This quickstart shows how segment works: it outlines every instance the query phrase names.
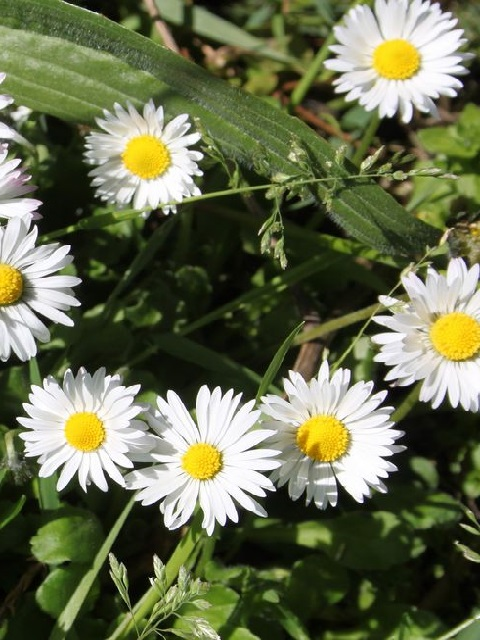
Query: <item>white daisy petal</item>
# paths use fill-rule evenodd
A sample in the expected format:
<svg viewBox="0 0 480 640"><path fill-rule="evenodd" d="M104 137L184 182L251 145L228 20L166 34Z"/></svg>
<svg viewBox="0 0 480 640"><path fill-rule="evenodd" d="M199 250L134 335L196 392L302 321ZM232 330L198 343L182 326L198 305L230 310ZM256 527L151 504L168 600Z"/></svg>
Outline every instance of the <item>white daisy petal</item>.
<svg viewBox="0 0 480 640"><path fill-rule="evenodd" d="M17 168L20 163L18 159L7 160L8 150L8 144L0 144L0 218L9 219L21 216L36 220L42 217L37 210L41 203L41 201L23 196L33 191L37 188L27 184L31 176L23 172L22 168Z"/></svg>
<svg viewBox="0 0 480 640"><path fill-rule="evenodd" d="M468 53L458 53L459 48L465 43L462 29L455 29L457 21L451 19L451 13L441 13L439 4L426 0L377 0L373 11L366 5L356 5L344 16L344 25L334 28L335 35L340 45L331 45L330 50L338 57L325 61L325 67L342 74L334 83L336 92L346 94L346 101L358 100L368 112L378 108L380 117L392 117L399 111L402 121L408 123L412 118L414 108L438 118L437 111L432 99L444 95L454 97L463 84L454 76L468 73L463 64L473 56Z"/></svg>
<svg viewBox="0 0 480 640"><path fill-rule="evenodd" d="M93 377L82 368L74 378L71 370L66 370L62 387L51 377L44 379L42 387L33 385L29 398L29 404L25 403L23 407L29 418L18 418L18 422L28 431L19 434L25 443L25 456L38 456L41 464L40 475L46 478L62 467L57 485L57 490L62 490L77 473L79 485L85 490L92 482L104 491L109 490L104 471L116 483L124 487L124 479L118 467L131 468L137 450L150 451L156 444L155 436L148 434L146 422L137 418L133 420L126 419L127 414L137 416L144 406L135 403L135 396L140 386L124 387L119 376L106 376L104 368L97 370ZM118 407L123 408L123 414L119 412Z"/></svg>
<svg viewBox="0 0 480 640"><path fill-rule="evenodd" d="M359 502L370 491L369 486L383 492L385 488L380 479L387 477L388 472L397 469L383 459L404 448L393 443L404 433L391 428L393 424L389 419L394 407L378 406L385 398L385 391L372 395L373 383L361 381L350 387L350 370L339 369L330 377L328 363L324 361L317 376L307 383L298 373L291 372L283 384L288 400L282 400L274 395L263 396L260 408L265 416L264 424L276 432L270 439L272 447L280 450L281 466L274 470L271 477L278 486L288 485L289 496L295 501L305 492L307 505L313 501L318 508L325 509L329 504L335 506L337 502L337 481ZM350 461L347 474L344 461ZM354 466L356 475L351 472Z"/></svg>
<svg viewBox="0 0 480 640"><path fill-rule="evenodd" d="M55 322L69 326L73 326L73 321L64 312L80 304L73 295L72 287L79 284L80 279L72 276L46 275L60 270L73 260L68 253L70 246L61 247L57 244L44 245L35 248L37 230L35 225L30 231L31 215L9 218L6 226L0 227L0 361L7 361L12 351L24 362L37 354L37 348L34 338L42 342L48 342L50 335L48 329L37 316L41 315Z"/></svg>
<svg viewBox="0 0 480 640"><path fill-rule="evenodd" d="M212 391L203 385L198 392L196 400L196 423L191 417L181 399L174 392L168 391L166 399L157 397L157 409L147 416L148 421L159 437L159 443L151 454L151 459L158 463L152 467L131 472L124 478L128 489L141 489L135 498L145 504L158 501L167 528L173 529L183 525L189 520L197 504L203 513L202 526L211 536L217 521L223 527L228 520L238 522L237 505L258 515L266 516L264 509L249 495L265 497L265 490L275 490L272 481L260 472L279 466L279 461L272 459L278 454L278 450L255 448L271 436L271 431L254 429L260 412L253 410L253 401L240 406L241 394L235 396L233 389L223 393L218 386Z"/></svg>
<svg viewBox="0 0 480 640"><path fill-rule="evenodd" d="M187 114L180 114L165 125L162 106L156 109L151 99L144 107L142 116L129 101L126 110L119 104L114 104L114 114L104 110L104 119L97 118L97 125L108 134L95 131L87 135L85 159L88 164L97 166L88 173L93 178L92 186L96 187L96 195L102 200L123 207L130 205L139 210L162 208L165 213L176 213L176 204L189 196L200 195L200 191L193 181L193 176L203 175L197 164L203 157L202 153L189 149L189 145L195 144L201 138L198 133L186 134L190 127Z"/></svg>
<svg viewBox="0 0 480 640"><path fill-rule="evenodd" d="M446 396L453 407L461 406L468 411L478 411L480 395L480 296L477 291L479 276L478 264L469 269L460 257L450 260L445 276L430 267L425 283L412 273L402 277L402 282L410 298L401 311L392 310L392 317L380 316L374 320L392 332L374 335L371 340L381 348L375 359L392 368L384 378L404 387L422 379L420 401L431 402L433 408L438 408Z"/></svg>

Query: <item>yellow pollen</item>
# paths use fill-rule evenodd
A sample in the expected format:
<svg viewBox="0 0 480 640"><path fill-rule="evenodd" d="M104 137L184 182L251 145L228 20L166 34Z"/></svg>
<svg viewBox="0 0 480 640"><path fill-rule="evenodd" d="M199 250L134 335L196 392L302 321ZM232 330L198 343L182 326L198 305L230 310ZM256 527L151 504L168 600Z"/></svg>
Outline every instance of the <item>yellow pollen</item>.
<svg viewBox="0 0 480 640"><path fill-rule="evenodd" d="M466 361L480 352L480 323L475 319L463 312L452 312L439 317L433 324L430 329L430 339L434 347L439 354L452 361Z"/></svg>
<svg viewBox="0 0 480 640"><path fill-rule="evenodd" d="M99 448L105 439L105 430L102 422L95 413L89 412L79 412L70 416L65 423L64 431L67 442L79 451L88 452L92 452Z"/></svg>
<svg viewBox="0 0 480 640"><path fill-rule="evenodd" d="M192 444L182 458L181 463L182 468L192 477L199 480L208 480L214 478L223 466L223 458L221 453L215 446L204 443Z"/></svg>
<svg viewBox="0 0 480 640"><path fill-rule="evenodd" d="M322 462L331 462L337 460L343 456L347 450L350 442L350 436L349 432L342 422L333 416L325 415L317 415L312 417L302 424L297 431L296 438L296 442L300 450L306 455L314 460Z"/></svg>
<svg viewBox="0 0 480 640"><path fill-rule="evenodd" d="M20 271L9 265L1 263L0 266L0 305L9 305L15 303L21 298L23 291L23 278Z"/></svg>
<svg viewBox="0 0 480 640"><path fill-rule="evenodd" d="M123 163L127 170L144 180L154 179L159 177L168 169L171 164L171 158L170 153L166 145L153 135L142 135L131 139L127 144L121 156Z"/></svg>
<svg viewBox="0 0 480 640"><path fill-rule="evenodd" d="M419 52L412 44L405 40L401 39L392 39L384 42L376 47L373 54L373 67L378 74L382 77L391 80L403 80L411 78L416 74L420 67L421 60Z"/></svg>

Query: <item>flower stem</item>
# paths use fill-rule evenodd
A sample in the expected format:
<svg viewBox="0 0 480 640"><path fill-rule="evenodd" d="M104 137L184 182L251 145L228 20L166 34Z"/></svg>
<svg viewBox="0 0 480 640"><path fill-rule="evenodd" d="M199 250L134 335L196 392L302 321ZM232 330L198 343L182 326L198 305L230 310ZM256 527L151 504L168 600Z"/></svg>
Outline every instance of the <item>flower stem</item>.
<svg viewBox="0 0 480 640"><path fill-rule="evenodd" d="M413 388L408 395L399 406L392 415L392 419L396 422L399 422L404 419L409 412L410 412L417 402L419 398L422 381L419 381Z"/></svg>
<svg viewBox="0 0 480 640"><path fill-rule="evenodd" d="M201 549L204 538L198 525L197 517L195 518L186 534L180 541L177 547L166 564L166 587L168 588L175 580L178 575L180 567L189 564L189 561L194 561ZM151 586L137 603L133 609L132 614L128 613L124 616L123 620L107 640L115 640L126 639L131 630L135 627L135 623L149 616L154 606L159 599L159 594L158 590L155 586Z"/></svg>
<svg viewBox="0 0 480 640"><path fill-rule="evenodd" d="M452 629L445 634L439 637L437 640L449 640L456 637L461 631L467 628L474 623L480 620L480 612L469 618L461 623L456 627Z"/></svg>
<svg viewBox="0 0 480 640"><path fill-rule="evenodd" d="M55 473L48 477L40 477L36 480L38 488L38 499L41 510L46 511L60 509L61 504L56 487L57 478L57 474ZM34 356L28 363L30 381L31 385L36 385L40 386L43 383L37 360Z"/></svg>
<svg viewBox="0 0 480 640"><path fill-rule="evenodd" d="M380 117L377 110L374 111L366 129L364 133L360 143L353 156L352 161L354 165L359 166L364 158L368 150L377 131L378 127L380 123Z"/></svg>
<svg viewBox="0 0 480 640"><path fill-rule="evenodd" d="M318 75L320 74L323 64L329 53L329 47L335 40L335 36L332 28L332 30L317 53L315 57L305 73L296 86L291 95L290 103L292 107L294 107L301 104L306 94Z"/></svg>

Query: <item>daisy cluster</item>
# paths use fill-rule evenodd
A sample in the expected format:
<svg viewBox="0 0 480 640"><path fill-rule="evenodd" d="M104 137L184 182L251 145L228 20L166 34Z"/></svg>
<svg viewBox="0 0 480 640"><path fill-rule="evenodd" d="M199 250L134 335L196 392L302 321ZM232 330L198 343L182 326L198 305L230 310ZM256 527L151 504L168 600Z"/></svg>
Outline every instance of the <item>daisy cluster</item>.
<svg viewBox="0 0 480 640"><path fill-rule="evenodd" d="M119 374L109 375L103 367L91 374L83 366L75 373L68 368L61 383L50 375L32 388L20 422L26 457L38 458L40 478L58 474L57 489L62 491L76 478L84 492L92 484L107 492L109 480L133 492L143 505L158 503L167 528L176 529L186 524L198 509L203 513L202 526L210 536L217 525L239 521L238 507L262 517L268 515L261 501L270 492L285 485L293 501L302 497L320 509L337 505L339 485L359 504L374 491L386 492L385 481L396 468L389 458L405 448L396 442L403 434L392 422L393 407L385 404L387 391L374 392L373 381L351 382L351 371L341 368L331 371L326 360L311 381L292 370L284 381L284 395L266 394L258 405L231 389L200 387L191 411L173 389L156 398L155 406L139 401L140 385L125 386ZM355 5L334 32L340 44L330 47L338 57L325 63L328 68L341 73L335 89L384 117L400 112L403 122L411 120L414 108L436 114L433 98L456 95L468 56L457 52L464 40L453 17L428 0L376 0L373 11L368 5ZM388 330L372 337L379 349L375 359L391 368L385 380L403 386L421 382L420 399L436 408L447 398L452 406L478 412L480 393L480 321L479 264L469 268L460 258L451 260L444 276L430 266L424 283L413 271L401 277L409 300L385 296L380 300L391 313L373 319ZM74 323L66 312L80 304L72 291L81 281L75 276L57 274L72 263L69 245L37 244L40 201L27 197L35 188L6 143L0 146L0 275L0 360L5 361L14 355L25 362L37 354L36 341L49 342L51 333L40 317L69 327ZM203 175L198 164L204 155L191 147L200 141L200 134L192 131L187 113L166 121L164 111L150 100L140 113L131 103L115 105L96 120L99 130L87 134L85 157L97 196L104 202L145 212L158 208L172 214L184 199L201 195L194 178ZM2 124L0 138L20 141L16 131ZM10 96L0 95L0 110L12 103Z"/></svg>

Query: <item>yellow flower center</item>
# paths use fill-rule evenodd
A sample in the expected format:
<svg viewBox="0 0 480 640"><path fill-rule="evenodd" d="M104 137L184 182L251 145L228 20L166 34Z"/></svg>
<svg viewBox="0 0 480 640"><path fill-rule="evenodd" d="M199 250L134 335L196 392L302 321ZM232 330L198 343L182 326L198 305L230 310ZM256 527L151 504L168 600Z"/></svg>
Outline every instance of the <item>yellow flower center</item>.
<svg viewBox="0 0 480 640"><path fill-rule="evenodd" d="M162 175L168 169L171 164L171 158L170 153L166 145L153 135L142 135L131 139L127 144L121 156L125 167L132 173L144 180L154 179Z"/></svg>
<svg viewBox="0 0 480 640"><path fill-rule="evenodd" d="M339 459L347 451L350 441L350 436L349 432L342 422L333 416L325 415L317 415L312 417L302 424L297 431L296 438L297 445L303 453L314 460L322 462L331 462Z"/></svg>
<svg viewBox="0 0 480 640"><path fill-rule="evenodd" d="M214 478L222 468L223 464L223 460L221 452L215 446L204 443L192 444L182 458L181 465L184 471L194 478L200 480L208 480Z"/></svg>
<svg viewBox="0 0 480 640"><path fill-rule="evenodd" d="M405 40L401 39L392 39L384 42L376 47L373 54L373 67L378 74L382 77L391 80L404 80L413 77L420 67L421 60L419 52L412 44Z"/></svg>
<svg viewBox="0 0 480 640"><path fill-rule="evenodd" d="M9 305L15 303L21 298L23 291L23 278L20 271L9 265L1 263L0 266L0 305Z"/></svg>
<svg viewBox="0 0 480 640"><path fill-rule="evenodd" d="M105 439L105 429L102 422L95 413L89 412L79 412L70 416L65 424L64 431L67 442L76 449L85 452L92 452L99 448Z"/></svg>
<svg viewBox="0 0 480 640"><path fill-rule="evenodd" d="M434 347L439 354L452 361L465 361L477 354L480 350L480 323L470 316L462 312L452 312L439 317L433 324L430 329L430 339Z"/></svg>

